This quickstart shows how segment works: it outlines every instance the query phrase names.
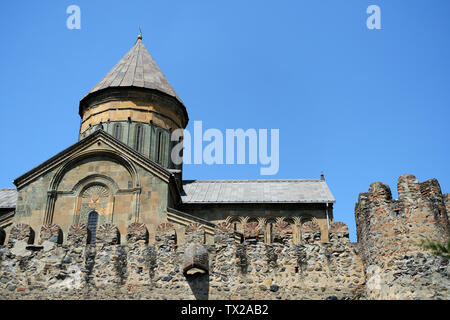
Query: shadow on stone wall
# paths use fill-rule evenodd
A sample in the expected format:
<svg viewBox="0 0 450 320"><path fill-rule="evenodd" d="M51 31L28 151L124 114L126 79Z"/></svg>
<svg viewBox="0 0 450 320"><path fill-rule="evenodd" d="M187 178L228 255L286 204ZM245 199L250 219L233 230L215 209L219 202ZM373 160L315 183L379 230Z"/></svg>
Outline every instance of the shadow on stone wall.
<svg viewBox="0 0 450 320"><path fill-rule="evenodd" d="M186 280L188 283L192 292L196 299L197 300L208 300L209 296L209 274L197 274L199 273L192 275L186 275Z"/></svg>

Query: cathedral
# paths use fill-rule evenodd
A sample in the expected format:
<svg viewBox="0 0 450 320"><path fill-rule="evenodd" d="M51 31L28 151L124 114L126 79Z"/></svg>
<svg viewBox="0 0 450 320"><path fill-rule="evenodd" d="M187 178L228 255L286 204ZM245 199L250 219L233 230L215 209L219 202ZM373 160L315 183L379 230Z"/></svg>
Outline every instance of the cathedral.
<svg viewBox="0 0 450 320"><path fill-rule="evenodd" d="M195 224L204 228L204 243L214 243L214 228L224 228L234 233L237 242L259 242L270 243L286 239L286 235L295 242L301 241L305 229L316 230L320 241L329 242L329 227L333 220L333 204L335 200L322 174L319 179L257 180L183 180L183 165L174 164L171 158L172 148L181 141L172 141L171 134L174 130L186 128L189 120L187 109L147 50L140 34L134 45L106 76L83 97L79 104L79 114L81 121L79 132L79 141L14 180L16 189L0 189L0 227L7 231L13 224L30 226L37 239L42 226L59 226L62 234L58 242L65 242L71 226L84 224L89 230L88 243L95 243L97 228L104 224L113 224L120 232L119 243L126 243L127 227L137 222L145 225L151 234L160 225L168 223L179 229Z"/></svg>

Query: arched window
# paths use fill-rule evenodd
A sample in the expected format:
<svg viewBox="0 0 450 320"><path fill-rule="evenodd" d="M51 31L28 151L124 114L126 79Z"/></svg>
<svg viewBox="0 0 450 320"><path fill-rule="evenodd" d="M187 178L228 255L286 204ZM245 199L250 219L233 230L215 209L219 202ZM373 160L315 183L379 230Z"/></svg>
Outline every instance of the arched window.
<svg viewBox="0 0 450 320"><path fill-rule="evenodd" d="M157 158L157 162L160 163L161 163L162 157L162 142L163 144L162 137L162 131L159 131L158 136L158 143Z"/></svg>
<svg viewBox="0 0 450 320"><path fill-rule="evenodd" d="M98 220L98 213L94 211L93 211L89 214L88 219L88 229L89 229L91 234L90 243L95 243L96 241L96 231Z"/></svg>
<svg viewBox="0 0 450 320"><path fill-rule="evenodd" d="M142 143L141 144L142 136L142 126L138 125L136 128L135 141L135 149L136 151L140 151Z"/></svg>
<svg viewBox="0 0 450 320"><path fill-rule="evenodd" d="M120 140L120 124L114 124L113 129L113 135L115 138Z"/></svg>

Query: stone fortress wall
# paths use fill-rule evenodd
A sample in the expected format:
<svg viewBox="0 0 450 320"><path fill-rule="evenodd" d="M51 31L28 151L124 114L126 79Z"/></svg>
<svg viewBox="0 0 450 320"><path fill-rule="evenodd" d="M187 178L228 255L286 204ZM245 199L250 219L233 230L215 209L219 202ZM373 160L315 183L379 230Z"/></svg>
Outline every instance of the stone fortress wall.
<svg viewBox="0 0 450 320"><path fill-rule="evenodd" d="M434 179L421 183L411 175L403 175L398 181L399 200L393 200L388 186L378 182L371 185L368 193L361 193L355 208L358 243L349 242L347 226L340 222L332 222L329 229L328 241L324 242L318 224L312 220L303 225L299 236L294 235L290 226L282 221L273 227L270 241L245 241L252 238L253 227L245 228L243 234L234 231L231 224L221 223L215 227L212 241L204 225L193 223L184 228L168 222L156 226L133 222L128 226L126 234L120 234L119 229L111 224L102 224L97 231L97 244L89 244L89 231L84 224L72 225L64 238L58 225L43 226L38 233L26 224L16 224L9 231L7 243L4 230L0 232L0 294L5 299L243 299L247 300L282 299L450 299L450 267L447 260L433 255L415 244L425 237L440 242L447 241L449 234L449 223L448 219L449 197L442 194L438 182Z"/></svg>
<svg viewBox="0 0 450 320"><path fill-rule="evenodd" d="M425 251L417 245L423 240L428 239L442 244L448 242L450 231L448 214L449 202L449 194L442 195L437 179L431 179L421 183L412 174L407 174L400 177L398 181L398 199L392 199L391 189L385 184L377 182L370 185L368 193L361 193L355 208L355 215L357 230L358 242L361 249L361 258L365 261L368 295L378 299L450 298L450 268L448 260L431 255L429 251Z"/></svg>

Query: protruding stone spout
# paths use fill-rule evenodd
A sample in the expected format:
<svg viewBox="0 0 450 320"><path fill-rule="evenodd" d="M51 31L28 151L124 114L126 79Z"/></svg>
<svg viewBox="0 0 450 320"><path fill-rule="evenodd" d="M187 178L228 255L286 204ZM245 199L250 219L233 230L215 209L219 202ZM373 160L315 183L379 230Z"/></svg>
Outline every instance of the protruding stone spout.
<svg viewBox="0 0 450 320"><path fill-rule="evenodd" d="M209 272L209 264L208 253L205 247L201 244L197 243L194 243L187 246L185 250L184 262L183 275L206 274Z"/></svg>

